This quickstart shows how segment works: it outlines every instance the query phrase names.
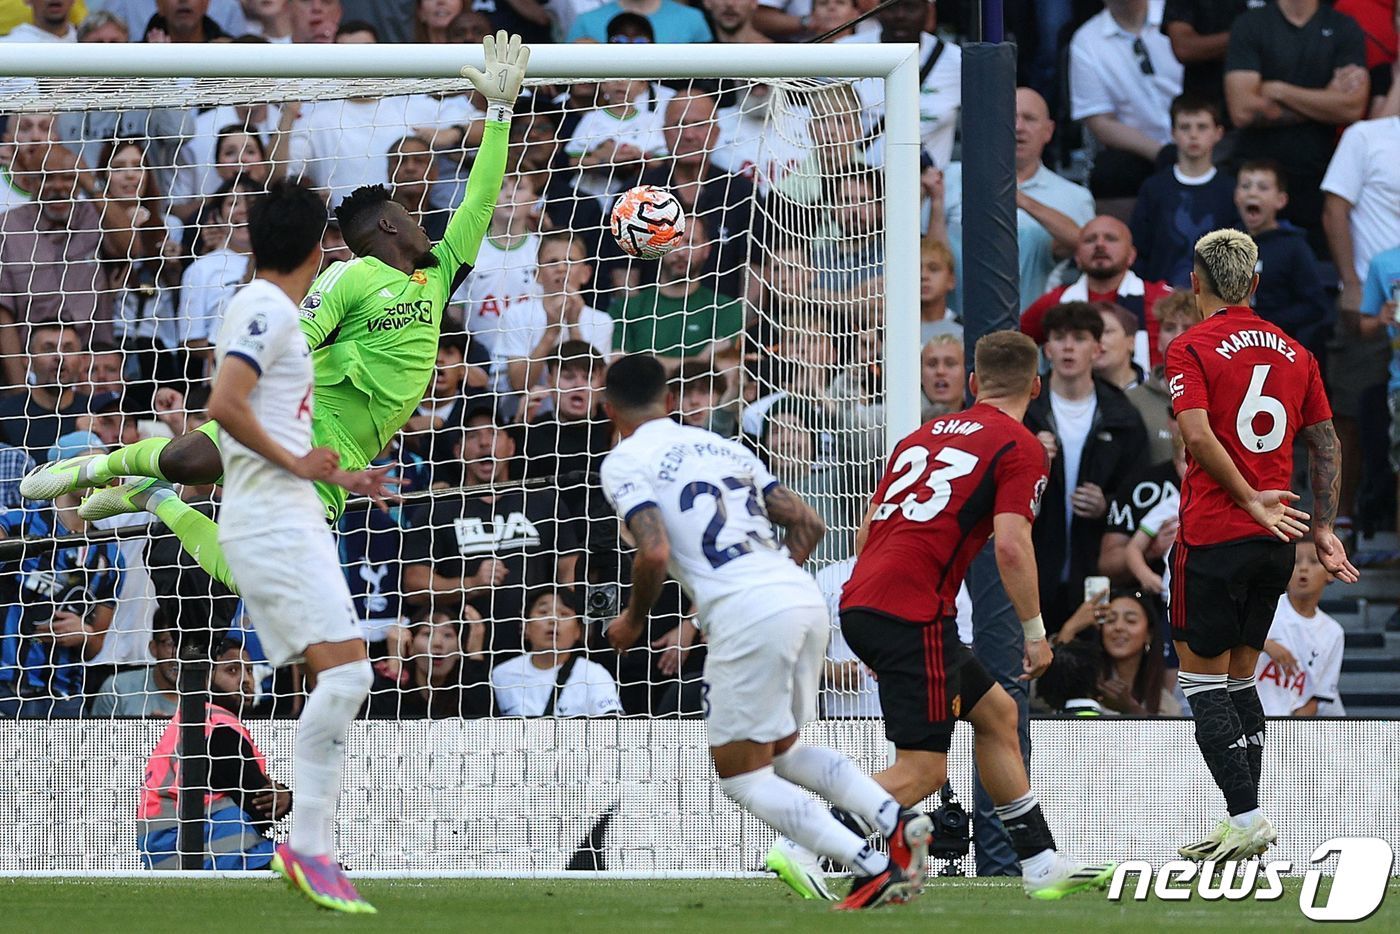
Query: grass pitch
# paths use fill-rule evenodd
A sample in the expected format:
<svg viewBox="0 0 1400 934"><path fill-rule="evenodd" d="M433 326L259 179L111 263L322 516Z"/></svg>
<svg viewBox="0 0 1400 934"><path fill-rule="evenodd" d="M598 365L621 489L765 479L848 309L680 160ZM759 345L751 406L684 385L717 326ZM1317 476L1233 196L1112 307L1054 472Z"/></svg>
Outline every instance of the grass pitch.
<svg viewBox="0 0 1400 934"><path fill-rule="evenodd" d="M932 879L923 896L910 904L857 913L833 913L827 904L796 899L776 880L641 881L360 880L357 887L380 910L377 916L346 916L318 910L275 880L211 880L40 879L0 879L0 931L66 934L275 934L323 931L410 934L469 931L496 934L627 934L648 930L691 934L748 934L752 932L987 932L1030 931L1036 934L1142 931L1231 931L1291 931L1314 927L1298 910L1299 880L1288 880L1288 893L1273 903L1181 901L1110 904L1103 892L1085 893L1054 903L1033 902L1023 896L1018 883L1010 880ZM1360 929L1400 931L1400 883L1392 882L1385 903Z"/></svg>

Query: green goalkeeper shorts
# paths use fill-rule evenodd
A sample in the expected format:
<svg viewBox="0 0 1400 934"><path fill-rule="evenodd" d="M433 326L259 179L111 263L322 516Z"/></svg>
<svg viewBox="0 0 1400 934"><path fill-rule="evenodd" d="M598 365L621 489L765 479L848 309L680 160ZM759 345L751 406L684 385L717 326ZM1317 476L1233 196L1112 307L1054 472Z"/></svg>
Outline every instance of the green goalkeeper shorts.
<svg viewBox="0 0 1400 934"><path fill-rule="evenodd" d="M340 468L347 471L360 470L368 466L374 455L365 453L359 439L377 437L377 428L368 416L368 401L360 394L353 392L317 392L312 423L312 444L316 447L328 447L340 453ZM328 524L337 521L346 509L347 491L338 485L318 481L313 484L325 508L325 514ZM195 430L210 438L217 447L221 447L219 427L215 421L209 421Z"/></svg>

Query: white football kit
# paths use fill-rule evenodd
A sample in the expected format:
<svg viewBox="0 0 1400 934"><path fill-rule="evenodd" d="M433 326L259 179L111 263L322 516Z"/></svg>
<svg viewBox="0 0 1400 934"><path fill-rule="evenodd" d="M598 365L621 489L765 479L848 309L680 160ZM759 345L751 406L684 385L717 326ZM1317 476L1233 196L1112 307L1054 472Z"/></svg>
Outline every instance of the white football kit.
<svg viewBox="0 0 1400 934"><path fill-rule="evenodd" d="M600 471L604 492L624 522L642 508L657 507L670 541L669 571L693 599L708 648L704 676L709 741L713 747L737 740L773 742L793 733L814 716L830 623L822 594L814 579L797 566L778 542L762 500L778 481L750 450L708 431L659 419L644 424L606 456Z"/></svg>
<svg viewBox="0 0 1400 934"><path fill-rule="evenodd" d="M312 484L269 462L224 432L221 436L221 452L225 471L219 521L219 541L269 661L277 667L300 659L306 646L361 637L356 614L321 501ZM299 457L310 450L314 379L309 349L299 326L297 305L278 287L265 280L254 280L238 292L227 308L214 352L219 366L229 357L240 358L260 375L248 401L258 422L272 439Z"/></svg>

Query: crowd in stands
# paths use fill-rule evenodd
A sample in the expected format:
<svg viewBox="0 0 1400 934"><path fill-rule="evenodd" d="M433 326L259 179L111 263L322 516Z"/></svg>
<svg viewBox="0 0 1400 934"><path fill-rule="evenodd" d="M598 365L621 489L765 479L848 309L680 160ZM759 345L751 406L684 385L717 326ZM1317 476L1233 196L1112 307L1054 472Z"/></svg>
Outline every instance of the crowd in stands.
<svg viewBox="0 0 1400 934"><path fill-rule="evenodd" d="M885 190L880 82L791 87L756 82L618 80L529 87L515 109L506 181L474 269L455 292L438 348L436 376L415 415L381 456L417 495L386 512L353 506L339 524L343 562L377 667L368 718L698 713L704 648L686 597L672 583L638 649L617 656L598 632L626 598L628 546L595 478L614 437L599 400L607 365L618 353L656 352L672 371L676 418L752 444L782 482L815 506L831 529L811 560L829 593L838 592L884 446L883 333L884 307L883 203L917 193ZM1338 530L1362 536L1393 527L1400 451L1400 88L1394 0L1024 0L1005 4L1019 52L1015 123L1021 327L1045 347L1044 390L1025 418L1046 448L1051 476L1035 531L1045 622L1060 646L1038 693L1046 709L1164 715L1180 712L1162 593L1185 457L1162 374L1166 345L1199 319L1189 286L1193 242L1207 230L1235 225L1259 242L1261 284L1254 307L1322 360L1346 465ZM461 198L482 135L484 108L470 93L437 93L97 112L6 114L0 143L0 538L87 534L75 494L45 504L21 499L17 480L36 464L200 426L222 307L250 275L247 206L270 181L301 177L325 193L330 209L358 185L384 184L436 241ZM964 406L963 193L960 44L971 34L974 3L901 0L851 27L873 0L178 0L33 0L0 23L4 42L248 43L465 43L504 27L535 43L799 42L918 42L921 56L920 349L923 417ZM296 710L295 681L259 666L260 650L237 605L192 624L186 577L165 575L169 536L111 538L111 529L151 522L138 516L98 522L99 541L34 551L0 568L0 716L169 716L190 628L219 629L207 651L232 652L249 668L245 704L281 715ZM1339 713L1340 629L1317 606L1326 575L1305 544L1259 673L1275 713ZM629 261L605 230L614 197L637 183L670 187L689 218L682 243L658 263ZM869 716L872 682L838 639L831 648L823 705L829 716ZM333 222L323 240L327 265L351 255ZM216 486L187 487L188 501L216 503ZM1086 599L1086 578L1110 583Z"/></svg>

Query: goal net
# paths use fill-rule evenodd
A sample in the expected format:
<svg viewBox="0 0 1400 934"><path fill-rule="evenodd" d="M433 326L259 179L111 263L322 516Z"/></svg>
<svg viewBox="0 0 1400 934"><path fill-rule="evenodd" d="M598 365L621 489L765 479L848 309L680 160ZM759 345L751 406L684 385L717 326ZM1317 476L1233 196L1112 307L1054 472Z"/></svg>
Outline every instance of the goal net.
<svg viewBox="0 0 1400 934"><path fill-rule="evenodd" d="M386 512L352 501L337 527L343 565L376 665L374 691L352 735L340 817L342 858L354 870L540 872L573 868L737 873L759 867L768 836L711 787L703 726L703 646L688 599L670 583L636 649L620 655L607 647L600 625L628 601L630 544L598 488L597 468L615 440L598 395L608 362L623 352L657 352L673 374L675 418L740 439L822 514L830 530L808 567L837 593L888 437L918 419L914 278L917 117L885 75L911 68L893 49L666 49L539 49L511 127L505 182L473 268L455 287L421 405L379 458L407 483L405 501ZM211 825L230 819L279 836L287 819L246 785L290 784L294 721L306 693L298 669L271 670L238 598L205 576L162 522L143 512L88 523L76 513L82 493L25 502L16 482L29 463L115 449L151 437L179 437L204 425L213 345L226 303L250 277L247 207L274 180L301 179L325 194L330 209L360 185L384 185L435 241L471 186L483 133L483 104L454 73L474 50L425 50L408 77L316 77L395 73L387 50L225 46L182 59L178 50L67 50L2 83L6 89L0 257L4 534L0 547L0 758L11 765L0 869L124 870L169 865L176 797L186 767L171 722L184 688L209 686L211 701L238 721L211 713L200 766ZM681 246L659 262L629 259L607 231L615 196L638 183L665 186L684 204L688 228ZM870 716L874 689L836 643L822 704L829 717ZM814 729L877 768L885 745L871 722L837 719ZM432 329L431 315L384 290L380 330ZM180 495L217 518L219 487L186 484ZM323 240L327 266L353 256L334 223ZM238 845L217 829L209 851L228 869Z"/></svg>

